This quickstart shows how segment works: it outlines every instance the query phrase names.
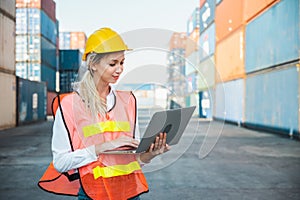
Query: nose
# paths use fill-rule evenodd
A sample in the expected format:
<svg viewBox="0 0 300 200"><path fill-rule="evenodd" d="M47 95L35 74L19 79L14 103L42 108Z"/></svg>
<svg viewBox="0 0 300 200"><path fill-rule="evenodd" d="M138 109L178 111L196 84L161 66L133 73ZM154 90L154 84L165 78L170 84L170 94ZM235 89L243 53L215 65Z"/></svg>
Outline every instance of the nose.
<svg viewBox="0 0 300 200"><path fill-rule="evenodd" d="M117 64L116 73L120 74L121 72L122 74L123 68L123 66L119 64L118 66Z"/></svg>

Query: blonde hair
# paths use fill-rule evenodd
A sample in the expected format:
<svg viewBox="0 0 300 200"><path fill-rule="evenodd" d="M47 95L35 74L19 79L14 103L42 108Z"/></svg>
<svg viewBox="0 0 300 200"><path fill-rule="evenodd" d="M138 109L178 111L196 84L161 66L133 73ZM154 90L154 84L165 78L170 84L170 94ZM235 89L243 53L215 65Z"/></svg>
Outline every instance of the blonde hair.
<svg viewBox="0 0 300 200"><path fill-rule="evenodd" d="M93 64L98 64L102 58L103 58L108 54L106 53L97 54L95 53L90 53L92 54L88 54L86 63L82 63L86 69L81 79L73 84L73 90L77 92L80 96L85 104L86 108L90 113L93 118L96 119L98 118L98 114L105 116L107 110L106 101L106 100L101 98L97 90L96 85L93 78L93 72L91 68L92 63Z"/></svg>

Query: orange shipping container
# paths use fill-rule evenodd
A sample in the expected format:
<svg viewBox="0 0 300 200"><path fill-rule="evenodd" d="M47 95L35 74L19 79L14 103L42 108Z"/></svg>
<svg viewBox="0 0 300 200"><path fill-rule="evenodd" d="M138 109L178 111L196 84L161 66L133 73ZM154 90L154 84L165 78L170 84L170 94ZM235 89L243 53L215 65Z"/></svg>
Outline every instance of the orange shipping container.
<svg viewBox="0 0 300 200"><path fill-rule="evenodd" d="M83 32L71 32L70 35L70 48L73 49L83 49L85 48L85 44L87 39L85 33Z"/></svg>
<svg viewBox="0 0 300 200"><path fill-rule="evenodd" d="M170 40L169 45L170 50L175 49L182 48L180 49L185 49L186 45L186 42L187 38L186 33L180 33L177 32L173 33Z"/></svg>
<svg viewBox="0 0 300 200"><path fill-rule="evenodd" d="M193 31L187 39L186 41L185 56L186 57L187 57L197 50L199 39L200 35L199 37L199 28L194 29Z"/></svg>
<svg viewBox="0 0 300 200"><path fill-rule="evenodd" d="M231 33L240 27L243 23L243 1L241 0L223 0L216 8L215 18L216 30L216 42L219 42Z"/></svg>
<svg viewBox="0 0 300 200"><path fill-rule="evenodd" d="M244 78L245 76L244 59L244 44L245 38L244 31L244 27L242 27L233 33L228 37L216 45L215 61L216 63L216 82L220 82L224 81L224 82L240 78Z"/></svg>
<svg viewBox="0 0 300 200"><path fill-rule="evenodd" d="M41 8L41 0L16 0L16 8Z"/></svg>
<svg viewBox="0 0 300 200"><path fill-rule="evenodd" d="M251 19L260 13L267 8L271 7L274 4L279 2L279 0L243 0L244 1L243 10L243 20L246 22L250 21Z"/></svg>

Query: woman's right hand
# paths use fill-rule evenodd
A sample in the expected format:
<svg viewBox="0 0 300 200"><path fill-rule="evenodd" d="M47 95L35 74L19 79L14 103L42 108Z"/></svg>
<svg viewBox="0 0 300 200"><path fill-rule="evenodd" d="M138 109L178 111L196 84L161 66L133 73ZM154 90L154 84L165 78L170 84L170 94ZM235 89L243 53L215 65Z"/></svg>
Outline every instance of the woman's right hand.
<svg viewBox="0 0 300 200"><path fill-rule="evenodd" d="M95 150L97 155L98 155L103 152L116 149L117 148L124 146L129 146L135 148L137 148L139 144L139 141L132 138L133 137L126 136L122 136L118 138L114 140L113 140L103 143L95 145Z"/></svg>

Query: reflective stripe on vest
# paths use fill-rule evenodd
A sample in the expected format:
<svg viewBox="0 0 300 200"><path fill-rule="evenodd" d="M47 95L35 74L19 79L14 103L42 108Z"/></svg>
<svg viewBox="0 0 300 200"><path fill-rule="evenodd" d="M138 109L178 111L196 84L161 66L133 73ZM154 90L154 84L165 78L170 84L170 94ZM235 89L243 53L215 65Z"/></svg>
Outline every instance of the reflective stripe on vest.
<svg viewBox="0 0 300 200"><path fill-rule="evenodd" d="M134 161L130 163L125 165L117 165L105 167L100 167L98 166L93 169L94 179L98 179L99 177L108 178L118 176L131 174L133 172L137 170L140 170L141 168L138 162L136 161Z"/></svg>
<svg viewBox="0 0 300 200"><path fill-rule="evenodd" d="M85 137L89 137L98 134L106 132L129 132L131 127L130 128L130 123L126 121L106 121L102 122L99 122L95 124L88 125L83 127L82 129L84 136Z"/></svg>

